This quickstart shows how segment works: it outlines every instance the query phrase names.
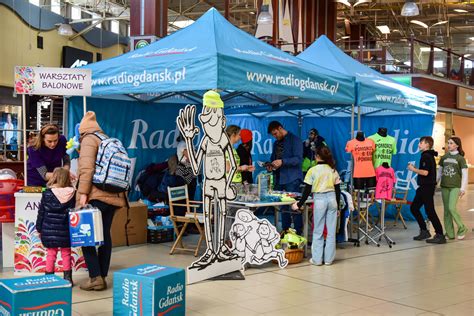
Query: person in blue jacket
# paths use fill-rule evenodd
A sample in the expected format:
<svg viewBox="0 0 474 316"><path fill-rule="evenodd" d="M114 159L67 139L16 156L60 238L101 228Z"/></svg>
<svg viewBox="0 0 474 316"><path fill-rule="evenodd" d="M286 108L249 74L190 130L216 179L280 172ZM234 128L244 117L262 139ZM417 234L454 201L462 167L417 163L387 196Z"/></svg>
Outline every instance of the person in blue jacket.
<svg viewBox="0 0 474 316"><path fill-rule="evenodd" d="M284 129L281 123L277 121L272 121L268 126L268 133L272 135L276 140L273 146L273 151L270 158L271 163L265 165L268 172L272 171L274 176L274 189L278 191L295 192L299 192L303 177L302 167L303 155L303 149L302 140L292 133ZM291 213L289 206L281 207L282 217L282 229L286 230L290 228L293 220L294 228L298 234L302 235L303 225L302 213Z"/></svg>
<svg viewBox="0 0 474 316"><path fill-rule="evenodd" d="M55 168L48 183L48 189L43 192L36 222L36 228L40 236L41 242L47 251L46 262L46 274L54 274L56 257L59 250L62 256L62 265L65 279L72 283L71 248L69 226L69 209L75 208L75 189L72 187L69 170L64 168Z"/></svg>

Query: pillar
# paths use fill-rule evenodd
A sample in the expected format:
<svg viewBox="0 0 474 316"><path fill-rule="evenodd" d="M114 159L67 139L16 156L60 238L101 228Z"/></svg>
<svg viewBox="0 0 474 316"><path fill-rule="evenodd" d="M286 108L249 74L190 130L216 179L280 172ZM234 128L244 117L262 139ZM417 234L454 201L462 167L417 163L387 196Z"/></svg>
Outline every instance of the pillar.
<svg viewBox="0 0 474 316"><path fill-rule="evenodd" d="M167 36L168 22L168 0L131 0L130 5L130 36L136 36L153 35L161 38Z"/></svg>

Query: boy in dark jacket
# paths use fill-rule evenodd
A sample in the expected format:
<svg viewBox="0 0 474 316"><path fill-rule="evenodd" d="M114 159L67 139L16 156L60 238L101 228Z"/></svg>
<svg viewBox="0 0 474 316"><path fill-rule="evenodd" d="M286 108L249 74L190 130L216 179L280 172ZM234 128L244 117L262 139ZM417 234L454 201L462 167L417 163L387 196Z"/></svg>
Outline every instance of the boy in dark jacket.
<svg viewBox="0 0 474 316"><path fill-rule="evenodd" d="M408 169L419 175L418 176L417 182L419 186L414 199L411 205L411 211L418 223L420 228L420 234L412 239L416 240L426 240L427 243L442 244L446 243L442 226L434 208L434 198L435 188L437 183L436 178L436 166L435 157L439 154L432 149L434 142L433 138L429 136L420 137L419 149L422 153L419 165L419 169L415 168L412 164L408 163ZM431 235L427 228L427 227L420 210L423 205L425 207L425 211L435 230L435 236L430 239Z"/></svg>
<svg viewBox="0 0 474 316"><path fill-rule="evenodd" d="M56 168L48 184L49 188L43 192L38 214L36 225L36 229L40 234L40 238L44 247L47 248L46 267L46 274L54 274L55 269L54 266L58 250L61 250L64 278L72 283L71 255L69 227L69 209L75 207L75 191L71 184L69 171L63 168Z"/></svg>

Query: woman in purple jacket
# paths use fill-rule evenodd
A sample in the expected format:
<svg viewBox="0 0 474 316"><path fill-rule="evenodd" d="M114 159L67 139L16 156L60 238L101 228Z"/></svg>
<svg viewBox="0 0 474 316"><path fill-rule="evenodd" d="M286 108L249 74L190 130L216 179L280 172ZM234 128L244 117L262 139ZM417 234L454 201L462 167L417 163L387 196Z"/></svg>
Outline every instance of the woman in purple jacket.
<svg viewBox="0 0 474 316"><path fill-rule="evenodd" d="M27 165L27 186L42 186L44 187L51 177L54 169L58 167L62 167L69 170L70 166L70 159L66 152L67 139L62 135L60 135L59 126L52 124L46 124L40 131L36 139L34 146L29 147L27 151L28 156Z"/></svg>

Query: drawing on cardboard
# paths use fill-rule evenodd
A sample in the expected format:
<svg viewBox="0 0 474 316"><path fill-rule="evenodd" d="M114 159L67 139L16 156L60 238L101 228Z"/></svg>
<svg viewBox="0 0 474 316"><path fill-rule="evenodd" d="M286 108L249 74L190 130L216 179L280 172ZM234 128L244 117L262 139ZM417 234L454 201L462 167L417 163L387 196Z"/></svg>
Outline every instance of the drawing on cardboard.
<svg viewBox="0 0 474 316"><path fill-rule="evenodd" d="M202 112L198 115L204 134L196 151L193 145L193 140L200 131L195 122L196 105L188 105L180 111L177 120L178 127L185 141L194 175L198 175L202 164L204 174L203 191L204 223L207 249L203 255L188 268L202 270L215 262L221 262L238 259L225 243L225 225L227 205L227 200L233 200L236 196L236 190L231 181L237 168L228 136L225 132L226 122L223 109L224 105L218 93L214 91L209 91L204 94ZM212 233L211 217L213 204L217 205L217 209L215 221L218 221L218 232ZM225 160L226 152L230 159L231 169L226 176L226 164Z"/></svg>
<svg viewBox="0 0 474 316"><path fill-rule="evenodd" d="M285 268L288 263L283 250L274 248L280 242L280 236L275 227L266 219L259 219L250 211L245 209L241 209L236 212L235 220L230 230L230 238L233 244L233 252L242 259L242 264L245 265L246 263L260 265L273 260L277 260L280 268Z"/></svg>

